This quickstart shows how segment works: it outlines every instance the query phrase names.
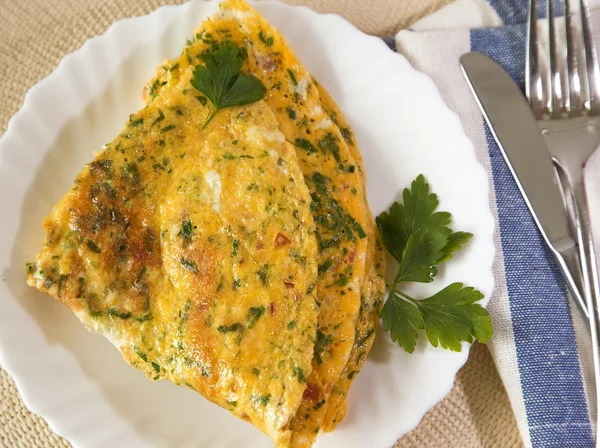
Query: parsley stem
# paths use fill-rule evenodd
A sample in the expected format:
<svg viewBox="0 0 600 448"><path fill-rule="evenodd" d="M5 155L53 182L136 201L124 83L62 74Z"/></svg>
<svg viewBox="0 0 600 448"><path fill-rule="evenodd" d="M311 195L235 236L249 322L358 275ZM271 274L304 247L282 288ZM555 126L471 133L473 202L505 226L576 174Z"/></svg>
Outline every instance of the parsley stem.
<svg viewBox="0 0 600 448"><path fill-rule="evenodd" d="M210 122L214 117L218 111L220 109L215 108L208 118L207 120L204 124L201 129L205 129Z"/></svg>
<svg viewBox="0 0 600 448"><path fill-rule="evenodd" d="M402 280L396 280L391 284L386 284L387 288L392 291L397 289L395 288L397 288L399 284L403 282Z"/></svg>
<svg viewBox="0 0 600 448"><path fill-rule="evenodd" d="M398 295L406 299L412 303L416 305L418 301L399 290L394 289L393 292Z"/></svg>

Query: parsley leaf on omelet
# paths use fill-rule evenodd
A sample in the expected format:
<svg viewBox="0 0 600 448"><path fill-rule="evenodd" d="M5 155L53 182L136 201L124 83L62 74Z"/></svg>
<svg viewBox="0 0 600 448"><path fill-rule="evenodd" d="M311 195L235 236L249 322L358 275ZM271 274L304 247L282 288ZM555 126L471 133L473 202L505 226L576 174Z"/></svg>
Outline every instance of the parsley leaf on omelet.
<svg viewBox="0 0 600 448"><path fill-rule="evenodd" d="M193 74L193 78L190 82L192 86L206 96L213 106L213 110L202 127L203 130L210 122L219 110L224 108L249 104L261 100L267 91L261 81L254 76L240 72L243 62L243 57L237 46L231 40L226 40L220 43L215 43L212 48L202 55L205 65L196 65Z"/></svg>
<svg viewBox="0 0 600 448"><path fill-rule="evenodd" d="M446 212L436 212L439 202L437 196L432 193L422 174L403 193L403 205L395 201L390 209L377 217L377 223L387 250L398 263L398 270L393 283L388 286L390 293L381 313L384 329L390 333L392 340L410 353L414 351L419 330L424 329L431 344L455 351L461 351L461 341L471 342L475 339L481 342L487 341L493 334L491 319L485 308L475 303L483 298L483 294L471 287L466 287L461 283L453 283L427 299L416 300L398 289L402 282L431 283L438 272L437 265L451 258L473 235L466 232L453 232L450 228L451 215Z"/></svg>

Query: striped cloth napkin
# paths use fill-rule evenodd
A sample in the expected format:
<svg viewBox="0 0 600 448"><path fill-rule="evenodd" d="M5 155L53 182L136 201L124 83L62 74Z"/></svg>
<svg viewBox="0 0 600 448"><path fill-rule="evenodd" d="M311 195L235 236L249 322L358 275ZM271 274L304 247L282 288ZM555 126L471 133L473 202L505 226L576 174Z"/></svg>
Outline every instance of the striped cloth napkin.
<svg viewBox="0 0 600 448"><path fill-rule="evenodd" d="M473 51L483 52L500 63L520 86L524 86L527 11L527 0L459 0L423 19L408 30L403 30L387 43L408 58L415 68L432 77L449 107L459 115L467 134L474 143L479 161L488 171L491 188L490 204L497 221L495 241L497 255L494 267L496 286L489 308L494 321L495 335L489 347L510 399L524 443L529 447L594 447L596 414L593 366L588 333L580 312L567 294L565 285L533 221L499 150L474 101L461 73L458 60L462 53ZM597 153L592 161L586 180L592 208L592 224L600 246L600 158ZM590 3L596 44L600 49L600 0Z"/></svg>

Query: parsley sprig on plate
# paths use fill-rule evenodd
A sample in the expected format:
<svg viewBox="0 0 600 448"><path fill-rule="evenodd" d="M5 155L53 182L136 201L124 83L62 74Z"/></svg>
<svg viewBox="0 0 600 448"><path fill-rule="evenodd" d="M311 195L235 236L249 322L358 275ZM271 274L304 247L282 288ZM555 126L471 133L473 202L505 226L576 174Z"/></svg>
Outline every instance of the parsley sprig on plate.
<svg viewBox="0 0 600 448"><path fill-rule="evenodd" d="M436 211L439 202L437 196L430 192L430 187L421 174L412 183L411 188L403 190L403 204L394 201L389 211L378 216L377 221L386 249L398 263L398 270L393 282L387 285L389 294L381 313L384 329L390 333L392 340L410 353L414 351L419 329L424 329L431 344L455 351L461 351L461 341L471 342L475 339L485 343L493 334L491 319L485 308L476 303L483 298L483 294L472 287L467 287L460 283L452 283L431 297L418 300L401 291L401 285L406 282L431 283L438 272L438 265L450 259L473 235L466 232L453 232L449 226L451 219L451 213Z"/></svg>
<svg viewBox="0 0 600 448"><path fill-rule="evenodd" d="M193 78L190 82L192 86L205 95L212 104L214 108L201 129L206 127L214 117L218 111L224 108L249 104L261 100L267 91L261 81L252 75L240 72L244 61L243 55L235 44L230 39L219 43L215 43L210 49L201 55L206 65L196 65L193 74Z"/></svg>

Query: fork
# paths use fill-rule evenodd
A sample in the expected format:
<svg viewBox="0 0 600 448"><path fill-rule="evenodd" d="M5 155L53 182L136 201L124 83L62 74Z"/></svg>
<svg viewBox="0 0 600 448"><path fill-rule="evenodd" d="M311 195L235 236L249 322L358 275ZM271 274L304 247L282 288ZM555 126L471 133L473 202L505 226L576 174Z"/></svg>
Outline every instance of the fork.
<svg viewBox="0 0 600 448"><path fill-rule="evenodd" d="M579 260L581 266L576 265L577 256L569 260L569 267L574 277L581 278L578 285L581 295L574 294L589 322L592 343L597 399L600 400L600 353L599 349L600 311L598 304L600 300L600 284L596 262L596 253L593 243L589 212L584 183L585 163L600 144L600 80L598 62L592 37L587 0L578 0L581 20L580 33L576 27L571 0L564 0L564 18L566 53L565 60L559 59L557 43L557 23L559 19L554 17L554 0L548 0L548 44L549 67L543 67L540 63L540 52L544 51L538 38L537 0L529 0L528 37L526 59L526 94L554 162L563 192L565 209L569 217L571 230L578 243ZM596 429L596 447L600 447L600 433L597 418Z"/></svg>

